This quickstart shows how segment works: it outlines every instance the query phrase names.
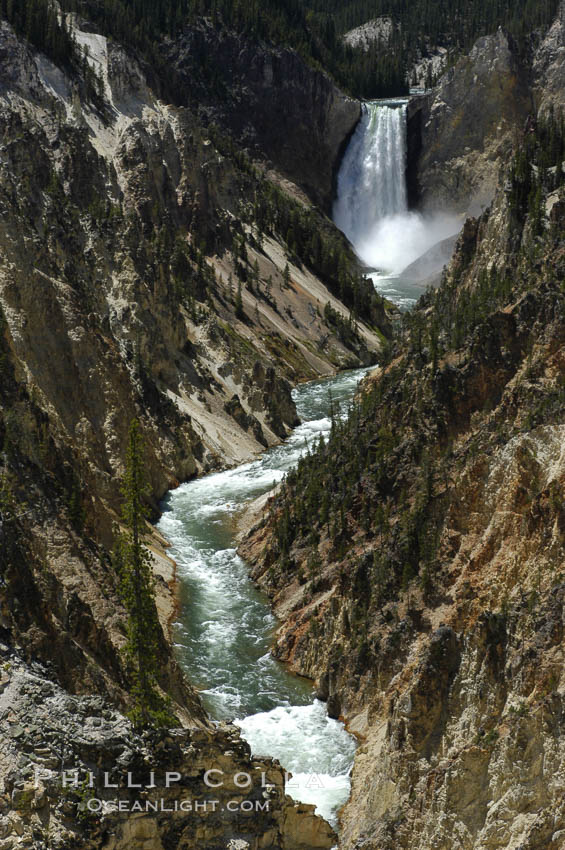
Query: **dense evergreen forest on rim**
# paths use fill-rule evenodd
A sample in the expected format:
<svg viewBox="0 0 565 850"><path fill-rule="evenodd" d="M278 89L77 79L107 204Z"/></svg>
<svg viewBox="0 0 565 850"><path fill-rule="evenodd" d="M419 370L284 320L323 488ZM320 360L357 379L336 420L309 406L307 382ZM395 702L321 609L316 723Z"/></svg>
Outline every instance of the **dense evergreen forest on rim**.
<svg viewBox="0 0 565 850"><path fill-rule="evenodd" d="M174 38L185 25L207 15L216 26L225 26L256 38L296 49L310 62L330 72L341 86L354 95L368 98L401 94L406 91L406 78L409 67L432 46L443 45L456 52L470 46L476 38L494 31L502 24L526 47L527 33L549 24L557 8L557 0L419 0L409 3L404 0L356 0L344 3L338 0L194 0L62 0L62 7L91 19L105 32L133 48L145 59L158 67L162 58L161 40L163 36ZM48 0L29 0L23 3L0 0L0 13L34 44L48 53L57 63L68 62L72 53L67 30L56 19ZM391 16L396 24L386 50L376 45L368 51L344 45L341 36L345 31L381 15Z"/></svg>

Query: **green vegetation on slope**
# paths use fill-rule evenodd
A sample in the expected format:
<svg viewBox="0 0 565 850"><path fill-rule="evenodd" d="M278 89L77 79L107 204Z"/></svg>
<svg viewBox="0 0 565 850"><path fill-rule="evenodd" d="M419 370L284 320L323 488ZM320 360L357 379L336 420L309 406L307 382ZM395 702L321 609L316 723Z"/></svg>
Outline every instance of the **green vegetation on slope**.
<svg viewBox="0 0 565 850"><path fill-rule="evenodd" d="M22 2L11 0L0 0L0 18L8 21L14 28L17 33L23 36L33 45L43 52L57 65L75 73L76 78L84 88L88 97L95 100L100 94L102 83L94 72L85 55L75 43L64 19L60 19L54 5L47 0L26 0Z"/></svg>
<svg viewBox="0 0 565 850"><path fill-rule="evenodd" d="M522 38L537 28L547 28L555 15L558 5L557 0L470 0L414 0L409 3L404 0L312 0L304 0L304 5L311 9L322 22L330 20L338 33L343 33L372 19L382 16L390 16L402 29L404 46L410 50L419 46L425 51L426 44L451 46L463 48L471 46L479 36L495 32L499 25L505 26L516 38Z"/></svg>
<svg viewBox="0 0 565 850"><path fill-rule="evenodd" d="M158 691L157 680L161 664L159 653L162 634L155 603L155 582L151 555L145 544L147 507L146 500L148 496L144 469L143 442L138 421L134 419L130 424L125 476L122 489L124 500L122 511L126 532L117 536L114 558L120 581L121 596L127 612L127 640L124 650L128 673L131 680L130 692L134 703L130 716L136 728L151 726L169 726L174 723L174 718L168 709L167 703Z"/></svg>
<svg viewBox="0 0 565 850"><path fill-rule="evenodd" d="M381 90L401 94L403 82L412 65L421 58L428 55L430 49L441 45L451 51L450 61L455 60L462 51L468 50L479 37L494 33L500 25L507 29L517 40L522 50L526 52L533 30L545 30L552 23L558 7L558 0L496 0L418 0L408 3L404 0L325 0L305 0L304 6L309 9L308 20L313 30L322 34L325 42L336 57L336 69L332 68L334 74L358 95L369 98L381 95ZM392 19L393 26L386 49L380 44L374 43L362 58L358 50L343 50L340 36L347 31L381 16ZM431 76L428 84L434 83Z"/></svg>
<svg viewBox="0 0 565 850"><path fill-rule="evenodd" d="M406 93L406 75L412 63L432 46L445 45L457 51L470 47L476 38L493 32L502 24L522 42L532 30L548 26L556 12L558 0L518 0L499 0L495 3L479 0L468 2L461 0L422 0L409 4L402 0L357 0L344 4L336 0L266 0L250 2L239 0L63 0L62 7L92 21L105 33L134 49L160 73L164 87L172 97L175 84L166 85L169 76L161 41L164 36L174 40L187 25L196 23L201 16L210 17L216 26L234 30L251 38L294 48L311 63L330 72L339 84L354 95L369 98ZM34 44L45 51L59 64L69 63L73 48L68 31L56 18L48 0L26 0L22 3L0 0L0 13ZM387 49L377 44L367 51L346 46L340 35L349 28L381 15L391 16L395 24Z"/></svg>
<svg viewBox="0 0 565 850"><path fill-rule="evenodd" d="M194 24L202 16L211 17L215 25L239 32L251 38L296 49L307 61L330 72L343 87L360 96L385 96L405 91L403 59L394 50L368 55L359 50L348 49L335 35L335 29L310 17L302 0L266 0L247 2L238 0L137 0L64 0L63 5L70 10L75 10L91 19L118 40L135 48L158 69L160 62L159 38L164 34L174 39L187 24Z"/></svg>
<svg viewBox="0 0 565 850"><path fill-rule="evenodd" d="M481 229L487 227L489 212L463 232L453 265L437 291L424 296L416 309L404 317L402 330L389 350L379 376L370 382L344 421L334 416L330 437L302 459L297 468L289 474L271 510L272 543L265 553L265 562L276 587L297 575L301 582L311 579L313 593L320 588L320 550L343 571L344 579L358 605L372 605L373 613L415 581L426 597L441 592L441 557L438 551L447 512L458 513L454 482L461 467L517 435L538 426L561 422L565 411L565 375L544 375L542 350L535 356L540 327L552 329L553 346L558 346L563 332L559 319L565 309L563 228L540 215L549 192L564 181L561 171L551 165L563 155L562 123L551 118L526 134L511 165L506 191L513 240L504 267L475 266ZM512 197L525 182L530 203L516 207ZM458 439L471 431L475 434L457 454L453 448ZM510 381L519 374L526 377L509 390ZM365 629L370 621L362 614ZM544 162L543 172L534 165Z"/></svg>

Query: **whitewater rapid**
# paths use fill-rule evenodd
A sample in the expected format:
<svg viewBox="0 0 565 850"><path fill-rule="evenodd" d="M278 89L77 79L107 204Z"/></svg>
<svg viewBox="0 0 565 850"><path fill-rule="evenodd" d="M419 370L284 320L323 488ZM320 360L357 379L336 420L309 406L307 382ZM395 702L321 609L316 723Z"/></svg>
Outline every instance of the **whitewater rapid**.
<svg viewBox="0 0 565 850"><path fill-rule="evenodd" d="M302 424L296 428L286 442L267 451L255 461L187 483L167 496L158 528L171 544L170 553L177 563L181 589L181 614L173 629L178 657L191 681L199 688L204 704L213 718L235 720L255 754L276 757L293 776L286 791L299 801L316 804L318 813L335 825L337 811L349 797L350 783L349 775L356 744L341 723L328 717L324 704L315 700L311 683L291 674L269 654L276 623L266 600L251 584L247 566L234 549L235 518L247 502L268 491L298 460L305 450L331 429L331 405L343 415L366 368L298 387L293 393Z"/></svg>

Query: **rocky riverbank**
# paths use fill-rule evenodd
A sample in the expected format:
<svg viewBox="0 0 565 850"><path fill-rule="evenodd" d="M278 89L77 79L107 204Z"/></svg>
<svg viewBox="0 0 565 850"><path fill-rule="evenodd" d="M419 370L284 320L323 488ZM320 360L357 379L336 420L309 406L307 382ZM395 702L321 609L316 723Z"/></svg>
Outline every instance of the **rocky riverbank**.
<svg viewBox="0 0 565 850"><path fill-rule="evenodd" d="M60 850L106 848L110 850L157 850L170 844L223 850L236 840L238 849L254 847L264 850L302 850L331 847L336 839L330 827L313 813L313 807L297 804L284 794L284 772L275 761L253 758L235 726L210 726L205 722L191 723L190 727L136 734L127 719L99 697L73 697L53 683L48 670L36 664L29 667L17 654L0 644L0 713L2 717L2 752L0 762L4 788L0 797L0 839L2 848L41 847Z"/></svg>
<svg viewBox="0 0 565 850"><path fill-rule="evenodd" d="M541 189L540 220L534 206L515 202L521 179L514 162L503 172L491 206L477 219L468 219L441 287L405 319L403 331L346 424L335 424L333 436L291 474L240 547L258 585L268 594L281 621L274 652L297 672L314 678L332 716L343 716L363 740L356 754L351 798L342 814L341 847L367 850L448 848L455 850L486 848L561 848L565 837L563 701L563 491L564 333L563 314L563 186L553 190L551 180Z"/></svg>
<svg viewBox="0 0 565 850"><path fill-rule="evenodd" d="M55 791L29 794L30 771L42 763L40 736L54 731L41 708L47 678L69 749L86 765L76 712L112 718L95 740L84 743L95 763L129 748L132 734L127 719L129 683L121 652L125 639L125 614L111 552L122 499L120 491L129 422L136 416L143 434L150 503L154 518L166 489L208 470L242 462L285 437L297 421L290 388L295 382L374 360L390 324L384 307L358 279L358 269L350 248L312 201L330 191L334 157L359 110L320 72L311 71L293 52L255 48L256 59L240 66L229 100L201 102L189 85L178 90L179 103L164 101L154 75L116 42L69 17L68 24L98 84L95 96L85 71L56 66L17 35L5 21L0 22L0 210L0 438L3 448L0 637L5 647L4 699L19 690L32 696L5 713L1 733L5 752L1 847L111 847L160 848L185 832L185 846L223 847L234 837L261 847L303 848L302 832L316 846L330 846L334 837L311 810L286 801L277 778L276 812L256 815L253 826L216 817L199 831L199 820L188 814L170 819L110 817L98 826L83 823L74 801ZM253 148L245 152L229 117L246 84L258 83L256 119L273 104L283 83L277 62L311 98L304 102L292 97L285 115L304 133L332 125L319 184L300 185L258 130ZM236 770L253 766L234 729L228 742L208 724L196 693L182 675L167 638L175 608L173 567L157 543L157 604L163 626L161 682L185 731L176 733L190 750L190 729L199 728L208 743L201 754ZM192 32L219 52L232 55L234 42L203 25ZM147 741L135 759L165 758L162 741ZM233 61L252 56L253 44L239 39ZM315 222L317 237L306 252L304 228ZM181 64L187 43L166 45ZM339 282L322 269L341 269ZM304 155L304 176L313 163ZM197 762L184 759L194 774Z"/></svg>

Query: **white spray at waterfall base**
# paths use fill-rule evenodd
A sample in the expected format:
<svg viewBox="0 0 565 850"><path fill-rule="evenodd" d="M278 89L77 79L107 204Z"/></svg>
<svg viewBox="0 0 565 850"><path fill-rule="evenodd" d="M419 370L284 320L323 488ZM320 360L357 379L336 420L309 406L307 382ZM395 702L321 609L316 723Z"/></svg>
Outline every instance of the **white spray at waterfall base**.
<svg viewBox="0 0 565 850"><path fill-rule="evenodd" d="M333 213L335 223L351 241L359 257L367 267L378 272L377 276L372 276L378 288L379 275L386 279L399 275L412 263L427 252L431 247L458 232L462 224L457 217L446 212L424 214L408 210L406 183L407 132L406 127L407 100L390 100L363 104L363 114L345 154L338 177L338 191Z"/></svg>
<svg viewBox="0 0 565 850"><path fill-rule="evenodd" d="M345 154L338 177L338 194L334 209L334 221L355 246L372 232L379 221L386 216L401 213L407 210L407 199L405 175L406 163L406 101L392 101L385 104L378 102L364 104L362 116Z"/></svg>
<svg viewBox="0 0 565 850"><path fill-rule="evenodd" d="M368 267L390 275L398 275L433 246L459 231L461 222L455 217L444 213L424 214L413 211L407 211L386 216L376 223L373 229L355 245L358 255Z"/></svg>

